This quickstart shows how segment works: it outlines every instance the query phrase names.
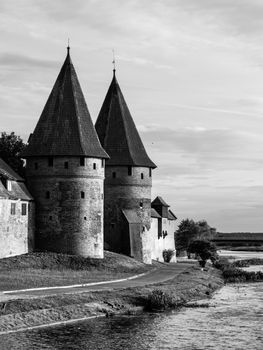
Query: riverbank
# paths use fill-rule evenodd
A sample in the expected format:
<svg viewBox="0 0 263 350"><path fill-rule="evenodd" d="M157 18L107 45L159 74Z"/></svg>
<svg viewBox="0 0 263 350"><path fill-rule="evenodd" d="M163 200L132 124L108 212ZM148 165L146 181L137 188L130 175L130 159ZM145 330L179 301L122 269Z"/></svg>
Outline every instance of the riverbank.
<svg viewBox="0 0 263 350"><path fill-rule="evenodd" d="M172 279L163 283L152 284L139 287L107 290L91 292L65 294L27 299L16 299L0 304L0 334L4 332L23 329L31 327L50 324L56 322L64 322L96 316L110 316L116 314L134 314L144 311L148 303L149 296L156 290L160 290L164 293L171 296L173 301L173 307L178 307L184 305L188 302L211 296L214 291L223 286L223 280L221 276L221 272L211 267L202 271L196 263L194 264L189 264L189 267Z"/></svg>

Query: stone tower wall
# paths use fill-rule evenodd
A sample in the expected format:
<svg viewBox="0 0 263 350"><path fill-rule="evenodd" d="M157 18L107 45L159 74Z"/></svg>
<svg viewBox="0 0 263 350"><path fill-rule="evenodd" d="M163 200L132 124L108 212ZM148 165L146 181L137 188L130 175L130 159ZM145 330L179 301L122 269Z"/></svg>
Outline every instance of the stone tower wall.
<svg viewBox="0 0 263 350"><path fill-rule="evenodd" d="M35 245L37 249L79 255L87 257L103 258L103 211L104 160L95 158L85 158L84 166L80 165L80 157L53 157L53 166L49 166L49 161L47 157L27 158L27 173L28 187L35 200L36 206L36 230Z"/></svg>
<svg viewBox="0 0 263 350"><path fill-rule="evenodd" d="M151 194L152 178L150 175L150 169L146 167L132 167L132 175L128 175L128 166L106 166L105 177L105 220L104 227L106 247L108 247L112 250L120 253L131 254L139 260L145 260L143 251L149 251L151 242L148 242L147 233L150 229L151 223ZM132 209L136 215L141 218L142 226L141 228L142 232L138 233L136 239L137 242L132 242L132 247L130 242L132 238L127 231L127 225L123 224L124 217L122 211L124 209ZM148 263L150 259L146 259Z"/></svg>

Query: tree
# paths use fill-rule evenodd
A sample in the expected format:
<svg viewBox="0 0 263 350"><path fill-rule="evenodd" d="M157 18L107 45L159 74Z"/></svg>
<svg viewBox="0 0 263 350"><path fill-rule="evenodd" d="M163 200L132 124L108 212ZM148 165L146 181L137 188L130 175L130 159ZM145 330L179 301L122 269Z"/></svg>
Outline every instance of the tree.
<svg viewBox="0 0 263 350"><path fill-rule="evenodd" d="M25 173L24 162L21 158L20 156L21 152L25 149L26 145L24 143L22 139L13 132L9 134L5 133L7 132L3 132L1 133L0 142L0 158L1 158L14 170L20 175L24 177Z"/></svg>
<svg viewBox="0 0 263 350"><path fill-rule="evenodd" d="M188 247L192 240L193 240L197 237L198 233L198 228L196 224L193 220L185 219L181 221L175 234L175 239L176 247L177 251L181 251L186 250L187 252Z"/></svg>
<svg viewBox="0 0 263 350"><path fill-rule="evenodd" d="M215 244L212 243L212 242L205 240L196 240L191 242L188 248L188 250L190 253L194 253L199 256L201 260L199 262L202 267L204 267L208 259L210 259L215 260L217 257L217 252Z"/></svg>
<svg viewBox="0 0 263 350"><path fill-rule="evenodd" d="M193 220L185 219L181 221L175 234L175 238L176 248L178 252L182 251L186 251L190 254L189 250L188 252L188 247L190 243L194 240L199 239L204 240L208 240L212 239L216 232L216 229L209 226L207 222L204 220L196 222Z"/></svg>

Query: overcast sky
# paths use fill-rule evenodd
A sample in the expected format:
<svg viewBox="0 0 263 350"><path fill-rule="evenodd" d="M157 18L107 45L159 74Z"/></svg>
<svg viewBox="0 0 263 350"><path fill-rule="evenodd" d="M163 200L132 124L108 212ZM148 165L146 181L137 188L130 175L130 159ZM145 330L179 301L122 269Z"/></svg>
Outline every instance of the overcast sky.
<svg viewBox="0 0 263 350"><path fill-rule="evenodd" d="M153 173L153 196L160 195L168 202L180 221L184 218L203 219L220 231L263 231L263 33L263 0L103 0L0 0L0 31L1 35L0 58L0 131L14 131L26 141L36 124L66 55L67 38L70 38L71 56L92 117L95 122L112 77L112 48L115 48L117 78L148 153L158 167Z"/></svg>

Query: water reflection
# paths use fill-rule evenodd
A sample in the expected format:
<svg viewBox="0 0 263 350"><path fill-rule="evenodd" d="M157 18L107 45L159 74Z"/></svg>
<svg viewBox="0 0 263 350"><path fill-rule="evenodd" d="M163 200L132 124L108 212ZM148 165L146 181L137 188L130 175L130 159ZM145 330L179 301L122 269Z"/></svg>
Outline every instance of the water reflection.
<svg viewBox="0 0 263 350"><path fill-rule="evenodd" d="M13 334L6 336L0 336L1 349L91 349L116 350L123 349L127 350L192 349L218 349L235 349L258 350L263 348L262 322L263 310L263 302L262 283L245 285L227 286L218 292L210 302L211 308L184 309L166 314L154 314L135 317L115 317L107 319L103 318L87 321L72 325Z"/></svg>

